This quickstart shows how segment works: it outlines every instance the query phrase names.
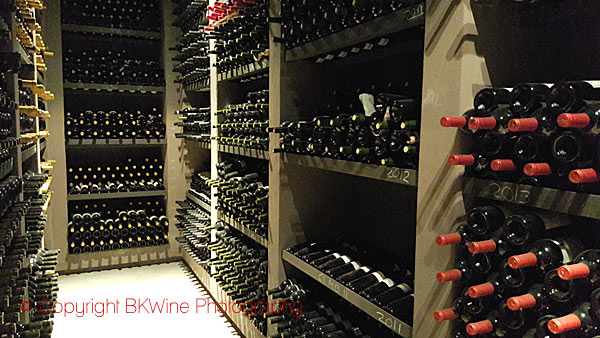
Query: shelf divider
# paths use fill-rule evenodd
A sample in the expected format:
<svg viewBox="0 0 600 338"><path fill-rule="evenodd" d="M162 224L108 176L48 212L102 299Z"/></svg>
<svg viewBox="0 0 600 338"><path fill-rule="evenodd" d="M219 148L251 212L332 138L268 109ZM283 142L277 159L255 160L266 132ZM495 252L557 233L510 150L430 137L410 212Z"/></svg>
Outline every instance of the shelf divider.
<svg viewBox="0 0 600 338"><path fill-rule="evenodd" d="M463 193L466 195L500 201L562 213L596 219L600 219L600 195L588 194L542 187L538 187L510 182L495 181L463 176Z"/></svg>
<svg viewBox="0 0 600 338"><path fill-rule="evenodd" d="M269 66L269 62L268 59L254 62L250 64L243 66L239 67L235 69L218 73L218 81L224 81L240 79L261 73L268 70Z"/></svg>
<svg viewBox="0 0 600 338"><path fill-rule="evenodd" d="M296 61L306 59L337 50L383 36L421 25L424 25L425 19L425 3L423 2L409 7L344 30L294 48L285 52L285 57L286 61Z"/></svg>
<svg viewBox="0 0 600 338"><path fill-rule="evenodd" d="M78 83L64 82L64 89L88 90L105 91L129 92L150 93L161 93L166 91L165 86L154 86L132 85L105 84L85 83Z"/></svg>
<svg viewBox="0 0 600 338"><path fill-rule="evenodd" d="M73 32L80 33L88 33L119 36L140 38L155 39L159 40L162 38L162 34L159 32L152 32L135 30L123 29L95 26L82 25L70 24L62 24L61 26L63 31Z"/></svg>
<svg viewBox="0 0 600 338"><path fill-rule="evenodd" d="M284 163L315 168L325 170L383 181L412 186L417 186L417 171L413 169L408 169L392 167L349 161L294 154L288 153L284 153L282 157Z"/></svg>
<svg viewBox="0 0 600 338"><path fill-rule="evenodd" d="M215 279L211 277L205 269L197 263L185 248L182 254L185 262L200 281L213 299L218 303L222 303L228 306L235 303L222 289ZM235 311L225 311L225 309L220 309L226 314L246 338L265 338L265 336L255 327L251 321L240 313L236 313Z"/></svg>
<svg viewBox="0 0 600 338"><path fill-rule="evenodd" d="M229 145L219 144L218 148L219 152L239 155L256 158L265 160L269 160L269 151L242 147Z"/></svg>
<svg viewBox="0 0 600 338"><path fill-rule="evenodd" d="M109 146L107 147L118 146L162 146L167 144L166 139L67 139L66 142L67 147L102 147Z"/></svg>
<svg viewBox="0 0 600 338"><path fill-rule="evenodd" d="M196 204L202 208L206 211L210 213L211 207L211 205L205 202L198 198L194 195L188 190L187 194L186 192L186 197L193 201Z"/></svg>
<svg viewBox="0 0 600 338"><path fill-rule="evenodd" d="M112 199L131 198L149 197L164 196L167 196L166 190L157 190L155 191L142 191L126 192L108 193L86 194L69 194L67 198L68 201L83 200Z"/></svg>
<svg viewBox="0 0 600 338"><path fill-rule="evenodd" d="M219 220L220 220L244 234L246 236L253 240L257 243L266 248L268 247L268 240L255 232L252 231L248 228L240 223L236 220L230 217L220 214L219 215Z"/></svg>
<svg viewBox="0 0 600 338"><path fill-rule="evenodd" d="M284 250L282 253L282 259L306 274L328 288L332 291L384 325L399 335L406 338L412 337L412 328L401 320L395 317L348 288L334 279L328 276L312 266Z"/></svg>

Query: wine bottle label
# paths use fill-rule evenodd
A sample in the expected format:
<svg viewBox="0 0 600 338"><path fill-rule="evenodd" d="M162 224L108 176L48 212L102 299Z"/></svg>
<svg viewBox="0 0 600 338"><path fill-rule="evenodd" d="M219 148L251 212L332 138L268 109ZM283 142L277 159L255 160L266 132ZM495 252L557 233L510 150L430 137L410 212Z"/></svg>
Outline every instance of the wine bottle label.
<svg viewBox="0 0 600 338"><path fill-rule="evenodd" d="M387 278L383 280L383 284L384 283L390 287L393 287L395 283L391 280L391 279Z"/></svg>
<svg viewBox="0 0 600 338"><path fill-rule="evenodd" d="M408 293L412 291L412 288L407 284L403 283L396 286L401 289L403 292Z"/></svg>
<svg viewBox="0 0 600 338"><path fill-rule="evenodd" d="M353 269L357 270L361 267L360 266L357 262L352 262L350 264L355 268Z"/></svg>
<svg viewBox="0 0 600 338"><path fill-rule="evenodd" d="M341 256L343 257L339 257L343 260L344 264L346 264L352 261L351 260L348 256Z"/></svg>
<svg viewBox="0 0 600 338"><path fill-rule="evenodd" d="M383 282L385 278L385 276L380 272L376 272L372 274L374 275L372 276L375 276L378 282Z"/></svg>
<svg viewBox="0 0 600 338"><path fill-rule="evenodd" d="M376 109L374 103L374 96L370 94L364 93L359 95L359 100L361 101L366 116L372 116L376 111Z"/></svg>
<svg viewBox="0 0 600 338"><path fill-rule="evenodd" d="M368 273L372 270L368 267L362 267L359 269L365 272L366 273Z"/></svg>

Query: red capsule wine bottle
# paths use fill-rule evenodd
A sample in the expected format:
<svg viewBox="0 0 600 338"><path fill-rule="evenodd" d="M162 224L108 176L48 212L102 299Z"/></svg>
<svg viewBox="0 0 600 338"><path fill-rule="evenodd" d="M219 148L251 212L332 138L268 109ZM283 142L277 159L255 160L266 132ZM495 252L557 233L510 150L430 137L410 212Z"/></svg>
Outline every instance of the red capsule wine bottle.
<svg viewBox="0 0 600 338"><path fill-rule="evenodd" d="M587 279L594 290L600 286L600 250L596 249L591 249L583 251L577 255L569 265L564 265L558 268L559 277L564 280Z"/></svg>
<svg viewBox="0 0 600 338"><path fill-rule="evenodd" d="M555 334L559 334L577 330L580 337L588 337L597 333L598 332L596 319L591 314L591 304L588 302L582 302L575 311L565 316L553 319L548 322L549 331Z"/></svg>
<svg viewBox="0 0 600 338"><path fill-rule="evenodd" d="M557 128L556 114L551 111L551 110L544 107L537 110L529 117L512 119L508 124L508 129L512 132L536 132L545 135L549 135L555 132Z"/></svg>
<svg viewBox="0 0 600 338"><path fill-rule="evenodd" d="M466 175L473 177L479 177L484 175L489 168L490 159L480 154L475 153L473 154L455 154L451 155L448 159L448 164L455 166L464 166Z"/></svg>
<svg viewBox="0 0 600 338"><path fill-rule="evenodd" d="M468 125L469 129L476 130L496 130L502 134L509 132L508 126L510 121L515 117L518 117L506 106L502 106L495 109L489 116L483 117L474 117L469 120Z"/></svg>
<svg viewBox="0 0 600 338"><path fill-rule="evenodd" d="M574 113L564 113L560 114L557 118L557 123L559 127L566 128L573 128L580 129L584 131L590 131L595 128L598 128L600 121L600 103L586 105L583 109L578 112Z"/></svg>
<svg viewBox="0 0 600 338"><path fill-rule="evenodd" d="M528 253L512 256L508 260L509 266L515 269L526 267L536 266L542 274L571 262L575 257L579 253L583 250L584 246L577 238L571 237L572 238L550 239L543 239L535 241L531 246Z"/></svg>

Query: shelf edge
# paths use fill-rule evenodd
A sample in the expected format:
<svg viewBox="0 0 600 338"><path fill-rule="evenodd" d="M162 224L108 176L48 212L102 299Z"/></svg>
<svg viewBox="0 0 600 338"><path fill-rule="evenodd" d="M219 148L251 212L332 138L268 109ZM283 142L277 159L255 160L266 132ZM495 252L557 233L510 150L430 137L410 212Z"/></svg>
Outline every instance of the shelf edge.
<svg viewBox="0 0 600 338"><path fill-rule="evenodd" d="M412 338L412 328L401 320L393 316L386 311L380 308L349 289L345 286L308 264L284 250L282 253L282 259L292 265L331 290L347 301L351 303L362 311L375 319L402 337L408 338Z"/></svg>

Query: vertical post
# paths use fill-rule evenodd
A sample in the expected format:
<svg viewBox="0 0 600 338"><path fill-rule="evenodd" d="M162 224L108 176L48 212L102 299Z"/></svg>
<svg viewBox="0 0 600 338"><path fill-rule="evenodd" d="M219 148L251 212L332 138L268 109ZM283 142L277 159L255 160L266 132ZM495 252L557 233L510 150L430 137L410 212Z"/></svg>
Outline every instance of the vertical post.
<svg viewBox="0 0 600 338"><path fill-rule="evenodd" d="M216 113L218 109L218 78L216 65L217 59L217 54L209 54L210 78L209 82L210 90L210 156L211 160L210 163L211 179L215 181L218 177L217 170L217 164L219 160L218 142L216 139L218 132L217 128L213 128L218 122L219 118ZM211 220L211 226L214 227L218 221L217 206L217 189L214 185L211 189L211 198L210 196L211 206L210 214ZM209 42L209 49L214 51L216 42L212 38ZM211 240L216 241L216 232L213 228L211 231ZM215 1L216 0L209 0L209 6L213 6ZM213 259L215 254L213 250L211 256Z"/></svg>
<svg viewBox="0 0 600 338"><path fill-rule="evenodd" d="M51 136L46 141L46 157L57 161L53 166L52 174L54 179L52 184L53 198L48 210L48 220L44 235L44 246L54 249L60 249L57 271L63 271L68 269L68 262L67 257L68 253L67 234L68 215L67 190L67 167L65 142L63 73L62 54L62 41L60 1L45 1L46 8L42 17L42 25L44 29L44 42L51 47L54 55L45 60L48 68L52 70L51 75L47 75L44 80L46 89L55 95L55 99L46 103L46 110L51 112L53 118L46 120L46 127Z"/></svg>
<svg viewBox="0 0 600 338"><path fill-rule="evenodd" d="M36 142L35 146L36 152L35 156L36 160L36 166L37 174L41 174L41 156L40 139L36 136ZM33 76L34 82L37 86L38 81L37 60L37 54L33 54L32 60L33 64ZM32 30L33 34L33 41L34 49L37 50L37 36L38 32ZM35 117L35 133L39 134L40 130L39 125L39 117ZM38 99L38 95L34 93L34 106L37 110L39 107ZM33 10L34 21L36 20L36 16L37 10ZM43 51L39 49L38 53L43 53Z"/></svg>
<svg viewBox="0 0 600 338"><path fill-rule="evenodd" d="M453 299L452 285L440 285L435 278L436 273L453 267L454 261L451 248L440 247L435 244L435 236L452 231L456 220L465 213L462 197L460 176L463 171L445 164L449 155L461 151L461 136L452 128L441 128L439 119L445 115L458 115L472 106L474 84L483 84L489 81L483 58L476 54L474 36L478 36L468 0L457 0L444 2L427 2L425 30L425 40L420 155L420 162L418 187L415 265L415 306L413 332L413 337L449 337L451 329L450 323L437 323L433 317L433 310L450 307Z"/></svg>

